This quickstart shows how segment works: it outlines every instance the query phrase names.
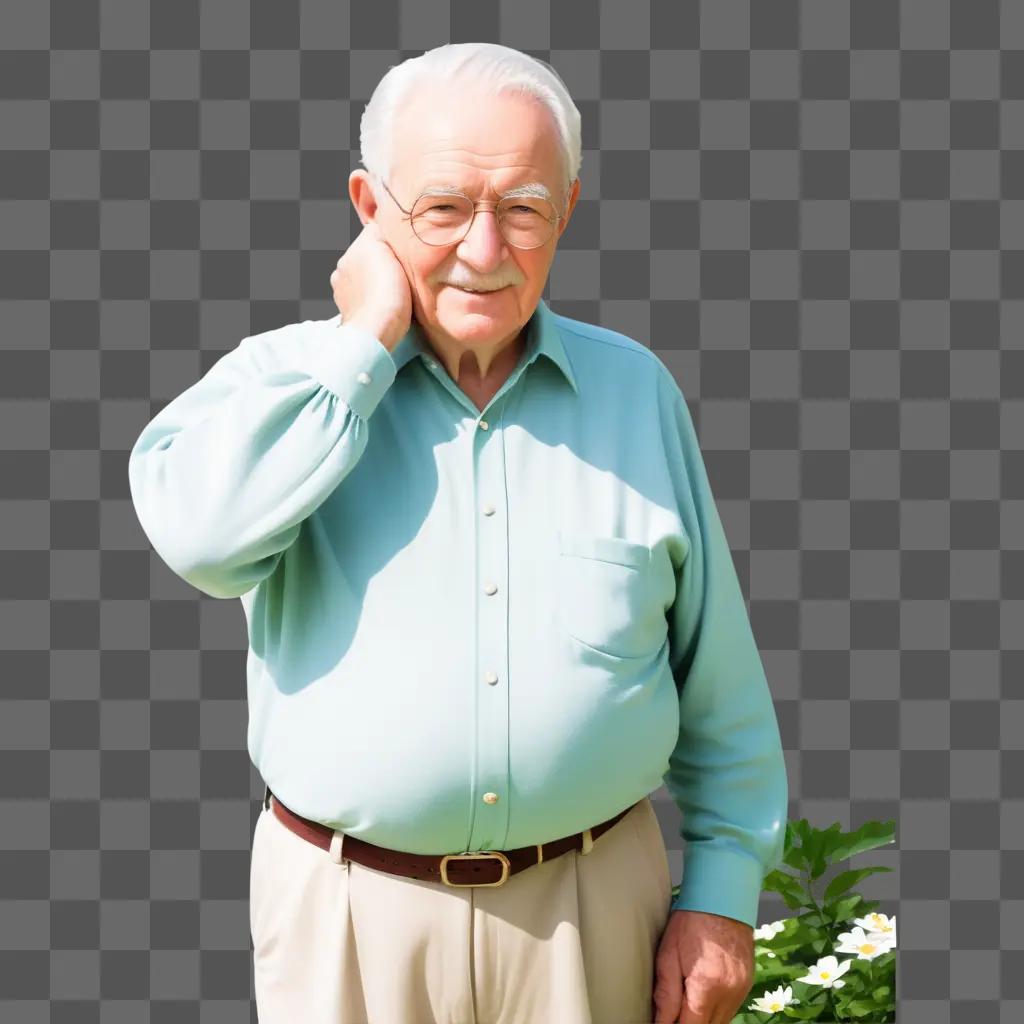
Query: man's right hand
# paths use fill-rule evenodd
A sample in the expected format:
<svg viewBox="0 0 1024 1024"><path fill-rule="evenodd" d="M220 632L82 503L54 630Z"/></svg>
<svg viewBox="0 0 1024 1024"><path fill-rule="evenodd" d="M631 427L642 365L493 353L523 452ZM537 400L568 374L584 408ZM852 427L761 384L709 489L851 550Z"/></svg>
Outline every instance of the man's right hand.
<svg viewBox="0 0 1024 1024"><path fill-rule="evenodd" d="M412 290L404 267L374 221L369 221L339 260L330 278L335 303L342 314L342 323L359 327L376 336L390 352L410 328L412 313Z"/></svg>

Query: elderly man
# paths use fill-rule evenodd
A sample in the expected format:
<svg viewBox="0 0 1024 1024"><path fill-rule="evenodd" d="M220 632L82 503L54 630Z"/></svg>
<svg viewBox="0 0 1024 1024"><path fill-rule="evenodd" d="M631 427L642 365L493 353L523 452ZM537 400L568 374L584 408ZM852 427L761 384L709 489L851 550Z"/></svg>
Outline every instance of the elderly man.
<svg viewBox="0 0 1024 1024"><path fill-rule="evenodd" d="M129 456L130 489L141 525L157 553L182 578L212 598L241 597L248 627L248 751L267 786L253 841L250 904L257 1006L262 1024L521 1024L728 1023L752 983L752 934L763 875L781 859L788 790L777 720L687 405L672 376L654 352L620 333L554 314L540 296L580 190L579 112L550 66L497 44L443 45L389 70L362 116L362 169L351 173L348 192L364 227L330 277L339 317L305 321L248 337L146 425ZM661 829L648 795L663 782L683 813L684 874L675 900Z"/></svg>

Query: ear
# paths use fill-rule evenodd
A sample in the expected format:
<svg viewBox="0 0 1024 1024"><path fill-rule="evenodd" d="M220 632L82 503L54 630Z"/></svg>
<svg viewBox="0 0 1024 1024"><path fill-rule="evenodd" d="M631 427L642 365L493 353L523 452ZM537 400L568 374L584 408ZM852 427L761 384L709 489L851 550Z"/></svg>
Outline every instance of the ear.
<svg viewBox="0 0 1024 1024"><path fill-rule="evenodd" d="M378 208L376 199L374 195L370 177L366 169L358 168L351 172L348 182L349 196L362 224L366 224L376 219Z"/></svg>
<svg viewBox="0 0 1024 1024"><path fill-rule="evenodd" d="M581 190L581 183L578 176L574 181L567 200L565 212L558 226L557 235L560 238L567 226L573 210L575 206Z"/></svg>

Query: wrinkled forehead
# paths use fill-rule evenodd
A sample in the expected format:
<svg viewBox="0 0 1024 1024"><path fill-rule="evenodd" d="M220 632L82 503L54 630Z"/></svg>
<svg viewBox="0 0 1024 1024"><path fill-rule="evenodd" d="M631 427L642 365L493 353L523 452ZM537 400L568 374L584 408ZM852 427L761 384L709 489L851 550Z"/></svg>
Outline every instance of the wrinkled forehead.
<svg viewBox="0 0 1024 1024"><path fill-rule="evenodd" d="M476 199L493 199L505 194L537 195L557 202L568 183L563 182L564 158L554 118L546 106L534 97L507 94L475 96L452 82L417 92L408 104L403 104L395 118L394 157L391 177L408 196L417 196L428 190L458 190Z"/></svg>

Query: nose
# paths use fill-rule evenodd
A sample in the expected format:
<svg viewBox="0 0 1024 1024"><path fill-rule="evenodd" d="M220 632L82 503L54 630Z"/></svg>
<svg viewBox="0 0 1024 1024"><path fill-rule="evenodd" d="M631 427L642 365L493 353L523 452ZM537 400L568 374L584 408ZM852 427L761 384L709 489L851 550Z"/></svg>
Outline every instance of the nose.
<svg viewBox="0 0 1024 1024"><path fill-rule="evenodd" d="M481 272L486 272L500 265L508 255L507 244L499 229L496 209L492 207L478 207L467 234L458 245L459 258Z"/></svg>

